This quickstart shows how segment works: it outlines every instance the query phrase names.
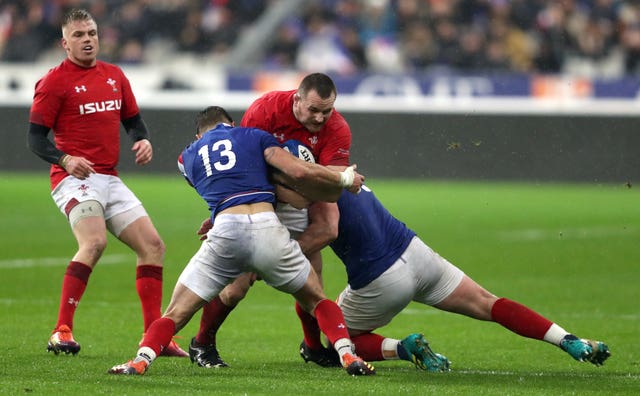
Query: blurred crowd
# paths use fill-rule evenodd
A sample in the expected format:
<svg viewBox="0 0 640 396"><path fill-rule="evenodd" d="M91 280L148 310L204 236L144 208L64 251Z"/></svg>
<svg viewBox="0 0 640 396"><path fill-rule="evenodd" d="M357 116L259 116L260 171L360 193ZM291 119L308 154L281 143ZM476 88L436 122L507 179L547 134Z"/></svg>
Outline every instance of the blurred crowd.
<svg viewBox="0 0 640 396"><path fill-rule="evenodd" d="M640 74L640 0L355 0L312 0L303 2L282 21L274 31L262 37L265 41L255 67L274 70L320 71L348 75L364 71L413 73L441 70L469 73L520 72L531 73L566 73L596 77L616 77ZM246 28L255 24L279 0L95 0L91 1L39 0L0 1L0 62L38 62L54 50L59 51L60 17L70 7L85 7L93 14L99 25L101 44L101 59L118 63L154 63L173 56L213 57L223 62Z"/></svg>

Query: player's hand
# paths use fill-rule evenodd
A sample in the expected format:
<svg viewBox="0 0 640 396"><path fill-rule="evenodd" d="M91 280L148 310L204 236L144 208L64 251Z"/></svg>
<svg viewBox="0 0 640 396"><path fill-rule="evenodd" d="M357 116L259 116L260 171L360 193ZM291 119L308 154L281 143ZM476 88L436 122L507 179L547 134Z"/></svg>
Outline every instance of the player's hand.
<svg viewBox="0 0 640 396"><path fill-rule="evenodd" d="M207 239L207 235L208 231L212 228L213 224L212 223L211 218L206 218L202 223L199 230L197 231L197 235L201 235L200 240L203 241Z"/></svg>
<svg viewBox="0 0 640 396"><path fill-rule="evenodd" d="M356 194L360 193L361 188L364 183L365 177L354 170L358 167L355 163L345 169L343 172L347 175L348 179L351 179L351 175L353 175L353 180L349 187L344 187L350 192Z"/></svg>
<svg viewBox="0 0 640 396"><path fill-rule="evenodd" d="M145 165L149 163L152 159L153 155L153 150L150 141L146 139L143 139L138 141L133 144L132 149L135 153L135 163L138 165Z"/></svg>
<svg viewBox="0 0 640 396"><path fill-rule="evenodd" d="M88 160L83 157L78 157L74 156L66 155L62 162L62 166L67 172L69 174L81 180L83 180L90 176L91 174L96 173L93 167L94 163Z"/></svg>

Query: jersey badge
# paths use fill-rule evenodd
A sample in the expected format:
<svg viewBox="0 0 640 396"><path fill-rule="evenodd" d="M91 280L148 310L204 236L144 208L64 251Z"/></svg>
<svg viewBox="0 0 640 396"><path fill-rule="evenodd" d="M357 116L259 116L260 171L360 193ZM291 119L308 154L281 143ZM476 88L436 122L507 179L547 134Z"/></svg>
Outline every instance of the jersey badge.
<svg viewBox="0 0 640 396"><path fill-rule="evenodd" d="M117 92L118 90L115 85L116 83L116 81L111 78L110 77L107 81L107 85L108 83L112 88L113 92Z"/></svg>
<svg viewBox="0 0 640 396"><path fill-rule="evenodd" d="M308 138L308 140L310 144L312 147L316 145L318 143L318 139L317 136L314 135L314 136Z"/></svg>

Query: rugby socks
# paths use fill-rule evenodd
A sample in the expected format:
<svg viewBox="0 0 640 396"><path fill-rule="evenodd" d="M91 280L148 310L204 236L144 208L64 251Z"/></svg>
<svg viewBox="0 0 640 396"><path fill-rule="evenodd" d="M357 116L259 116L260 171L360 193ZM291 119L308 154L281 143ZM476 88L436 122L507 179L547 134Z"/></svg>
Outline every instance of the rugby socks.
<svg viewBox="0 0 640 396"><path fill-rule="evenodd" d="M383 350L385 346L385 339L384 337L374 333L364 333L359 335L352 337L352 342L354 343L358 356L359 356L366 361L378 361L385 360L385 358ZM396 344L400 343L396 340L395 340ZM395 345L393 349L395 350Z"/></svg>
<svg viewBox="0 0 640 396"><path fill-rule="evenodd" d="M545 334L544 341L555 345L560 346L562 340L568 335L571 334L556 324L554 323Z"/></svg>
<svg viewBox="0 0 640 396"><path fill-rule="evenodd" d="M136 288L141 302L143 315L144 331L146 332L153 321L161 317L162 291L162 279L163 267L155 265L139 265L136 269Z"/></svg>
<svg viewBox="0 0 640 396"><path fill-rule="evenodd" d="M317 304L314 312L319 326L323 333L325 334L340 356L342 362L342 357L346 352L353 353L351 348L353 345L349 337L349 335L342 312L336 303L328 299L324 299Z"/></svg>
<svg viewBox="0 0 640 396"><path fill-rule="evenodd" d="M304 335L304 342L310 349L315 350L319 350L324 347L321 341L321 331L318 325L318 321L310 314L303 309L296 300L295 306L295 310L301 322L302 327Z"/></svg>
<svg viewBox="0 0 640 396"><path fill-rule="evenodd" d="M151 363L156 356L160 355L161 351L171 342L175 332L175 323L170 318L159 318L152 323L147 330L140 344L140 348L137 355L146 358ZM151 354L149 350L153 352Z"/></svg>
<svg viewBox="0 0 640 396"><path fill-rule="evenodd" d="M549 331L553 324L551 321L543 317L529 308L506 298L499 298L494 304L491 310L491 314L492 320L515 333L522 336L539 340L544 340L547 332Z"/></svg>
<svg viewBox="0 0 640 396"><path fill-rule="evenodd" d="M229 307L223 303L219 296L217 296L203 307L199 330L195 338L196 342L202 345L216 345L216 334L222 324L230 313L236 307Z"/></svg>
<svg viewBox="0 0 640 396"><path fill-rule="evenodd" d="M70 261L65 273L63 280L57 324L56 325L56 330L63 325L67 325L72 331L75 311L85 291L92 268L80 262L74 261Z"/></svg>

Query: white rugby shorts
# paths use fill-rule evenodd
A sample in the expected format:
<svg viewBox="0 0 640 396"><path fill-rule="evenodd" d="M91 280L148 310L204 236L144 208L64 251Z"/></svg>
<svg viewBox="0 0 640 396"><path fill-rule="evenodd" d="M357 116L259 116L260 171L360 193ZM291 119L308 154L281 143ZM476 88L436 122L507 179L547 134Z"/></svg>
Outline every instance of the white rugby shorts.
<svg viewBox="0 0 640 396"><path fill-rule="evenodd" d="M442 301L454 291L462 280L464 272L440 256L425 244L418 237L414 237L410 244L400 258L385 272L369 284L362 288L354 290L347 286L338 297L338 304L342 310L348 328L356 330L369 331L385 326L412 301L428 305L435 305Z"/></svg>
<svg viewBox="0 0 640 396"><path fill-rule="evenodd" d="M296 239L307 228L309 223L308 216L308 209L297 209L289 204L279 202L276 207L276 213L280 221L289 231L293 239Z"/></svg>
<svg viewBox="0 0 640 396"><path fill-rule="evenodd" d="M73 199L82 202L90 200L94 200L99 202L103 208L105 220L108 220L117 215L128 211L138 206L142 206L141 202L135 195L122 181L119 177L111 175L99 174L91 174L88 178L81 180L69 175L59 183L51 193L52 198L62 214L68 217L67 206ZM136 218L147 216L146 211L141 210L134 211ZM131 222L136 219L129 219Z"/></svg>
<svg viewBox="0 0 640 396"><path fill-rule="evenodd" d="M285 226L281 224L274 212L263 212L255 214L222 214L217 216L212 227L197 253L193 256L177 280L204 300L209 301L238 276L244 272L255 272L269 285L283 292L291 294L301 289L307 280L311 267L296 241L292 240Z"/></svg>

